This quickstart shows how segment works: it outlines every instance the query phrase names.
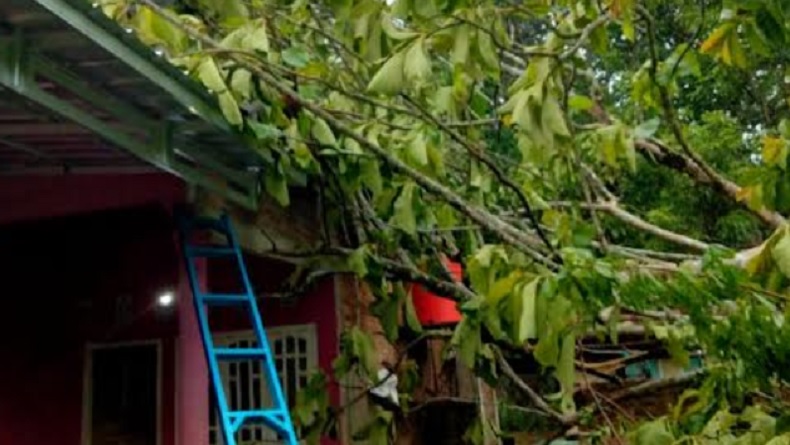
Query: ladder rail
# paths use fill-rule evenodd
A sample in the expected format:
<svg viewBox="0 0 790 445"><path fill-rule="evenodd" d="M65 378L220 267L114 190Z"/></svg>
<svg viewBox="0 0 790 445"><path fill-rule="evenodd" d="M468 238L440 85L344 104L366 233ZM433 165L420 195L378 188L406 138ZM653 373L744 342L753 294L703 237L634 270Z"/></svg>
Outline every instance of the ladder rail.
<svg viewBox="0 0 790 445"><path fill-rule="evenodd" d="M213 389L216 395L216 402L218 406L219 418L221 422L225 445L235 444L235 430L231 427L231 423L228 415L229 410L218 362L213 355L214 346L213 339L209 327L205 306L201 298L202 292L197 276L197 272L193 257L189 255L188 246L185 245L184 259L186 263L190 285L193 296L193 305L198 321L199 327L203 341L203 347L212 383Z"/></svg>
<svg viewBox="0 0 790 445"><path fill-rule="evenodd" d="M230 225L229 219L227 215L223 215L222 220L223 224L226 229L228 238L231 246L235 248L237 260L241 274L243 283L250 295L251 316L258 343L258 347L263 349L269 357L273 357L271 353L269 339L263 324L262 318L248 273L244 264L241 249L239 249L236 234ZM273 359L264 360L264 366L268 369L265 373L268 388L276 406L288 407L282 388L279 382L279 374L275 368ZM284 420L287 424L291 424L290 411L284 408L283 412Z"/></svg>

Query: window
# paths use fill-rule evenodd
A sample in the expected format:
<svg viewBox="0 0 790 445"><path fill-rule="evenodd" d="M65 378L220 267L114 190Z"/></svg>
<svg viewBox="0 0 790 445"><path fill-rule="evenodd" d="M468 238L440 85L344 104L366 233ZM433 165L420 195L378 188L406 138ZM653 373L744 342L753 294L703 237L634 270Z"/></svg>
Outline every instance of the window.
<svg viewBox="0 0 790 445"><path fill-rule="evenodd" d="M317 368L317 339L314 325L300 325L278 327L266 329L281 384L289 406L293 407L297 392L307 384L309 377ZM265 380L261 372L262 365L261 361L238 361L236 362L220 362L220 369L229 408L235 410L261 409L272 406ZM270 429L261 425L246 425L239 429L237 440L239 445L253 445L281 443L276 434ZM245 331L217 335L214 339L216 347L254 347L256 342L253 331ZM215 397L213 389L209 387L210 401L209 444L214 445L224 445L217 414Z"/></svg>

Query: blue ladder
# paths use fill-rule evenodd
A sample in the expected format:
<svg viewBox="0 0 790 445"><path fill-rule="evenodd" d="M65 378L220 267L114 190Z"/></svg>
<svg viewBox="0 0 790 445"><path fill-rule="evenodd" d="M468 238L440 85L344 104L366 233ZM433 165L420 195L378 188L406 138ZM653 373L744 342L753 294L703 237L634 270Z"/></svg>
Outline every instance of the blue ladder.
<svg viewBox="0 0 790 445"><path fill-rule="evenodd" d="M276 432L287 445L297 445L298 443L289 411L278 376L254 293L244 264L241 250L226 214L217 219L203 218L192 218L182 215L178 218L181 237L181 248L185 261L202 338L213 388L215 393L225 445L237 445L235 435L245 423L262 423ZM274 406L263 409L238 411L229 409L219 369L219 361L244 361L246 360L262 360L265 378ZM257 342L257 347L239 348L215 348L208 321L207 309L212 306L235 306L245 308L249 314ZM199 284L195 260L199 258L235 258L245 291L238 294L230 294L204 293ZM197 231L214 231L227 237L227 245L202 245L193 243L191 237Z"/></svg>

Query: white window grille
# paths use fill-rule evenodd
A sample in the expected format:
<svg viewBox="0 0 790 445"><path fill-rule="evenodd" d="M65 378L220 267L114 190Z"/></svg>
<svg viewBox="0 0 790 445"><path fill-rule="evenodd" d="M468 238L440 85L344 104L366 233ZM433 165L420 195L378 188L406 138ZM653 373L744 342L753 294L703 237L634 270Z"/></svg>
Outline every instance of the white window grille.
<svg viewBox="0 0 790 445"><path fill-rule="evenodd" d="M306 385L310 376L317 368L317 339L315 326L311 324L268 328L267 332L276 367L284 394L290 407L294 405L297 392ZM262 364L260 360L220 362L220 370L230 410L245 410L266 408L272 405L268 389L261 371ZM256 445L282 443L271 429L261 425L245 425L238 430L237 439L238 445ZM253 331L241 331L221 334L214 336L215 347L257 347ZM213 389L209 388L210 399L209 428L209 445L225 445L221 434Z"/></svg>

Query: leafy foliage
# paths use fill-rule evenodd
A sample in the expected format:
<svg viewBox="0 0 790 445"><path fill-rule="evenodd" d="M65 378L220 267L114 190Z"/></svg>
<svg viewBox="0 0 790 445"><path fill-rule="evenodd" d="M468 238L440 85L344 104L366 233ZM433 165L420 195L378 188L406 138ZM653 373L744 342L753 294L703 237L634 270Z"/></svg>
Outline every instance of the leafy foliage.
<svg viewBox="0 0 790 445"><path fill-rule="evenodd" d="M787 54L790 8L783 1L573 0L496 1L492 0L329 0L180 0L166 10L150 0L108 0L100 3L106 14L135 29L140 38L159 49L213 93L226 119L268 164L261 185L280 205L290 204L289 186L320 185L329 203L327 217L344 236L321 255L321 261L364 278L377 297L375 309L390 340L395 341L403 323L420 332L409 296L409 283L418 282L459 301L463 314L452 339L453 351L481 376L493 381L503 378L499 350L529 350L552 385L525 391L533 404L563 427L574 425L594 408L577 406L576 358L579 341L595 333L617 339L620 310L680 315L640 318L640 323L682 361L689 347L704 349L709 367L706 382L679 400L677 413L630 429L634 443L784 443L790 439L779 425L783 402L757 403L754 397L784 387L790 378L790 331L784 321L790 272L790 234L782 216L790 210L790 180L787 169L789 126L782 118L788 106ZM375 384L379 365L371 338L357 327L344 334L334 374L356 372ZM321 379L316 378L302 397L296 417L306 427L319 419ZM360 435L380 444L390 439L392 415L382 411ZM466 279L458 283L442 266L447 255L463 261ZM468 437L488 434L483 421Z"/></svg>

